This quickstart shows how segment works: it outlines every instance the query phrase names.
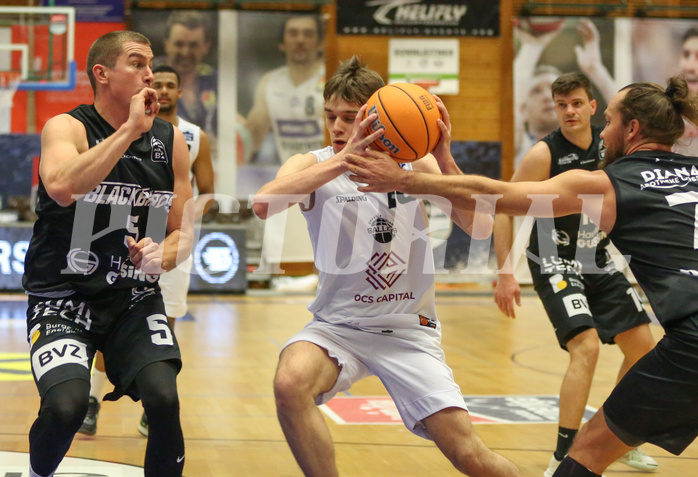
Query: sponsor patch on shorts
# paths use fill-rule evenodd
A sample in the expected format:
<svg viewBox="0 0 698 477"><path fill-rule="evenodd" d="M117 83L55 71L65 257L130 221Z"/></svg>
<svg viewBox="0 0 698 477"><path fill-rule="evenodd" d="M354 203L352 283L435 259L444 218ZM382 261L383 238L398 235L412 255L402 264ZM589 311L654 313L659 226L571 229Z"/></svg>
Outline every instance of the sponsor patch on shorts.
<svg viewBox="0 0 698 477"><path fill-rule="evenodd" d="M580 293L572 294L563 298L563 302L567 312L570 317L578 315L591 315L586 296Z"/></svg>
<svg viewBox="0 0 698 477"><path fill-rule="evenodd" d="M568 284L564 279L563 275L559 274L554 274L549 278L549 282L551 286L554 293L557 293L567 288Z"/></svg>
<svg viewBox="0 0 698 477"><path fill-rule="evenodd" d="M420 320L420 325L423 326L429 327L435 329L437 328L437 324L436 320L426 317L422 315L418 315Z"/></svg>
<svg viewBox="0 0 698 477"><path fill-rule="evenodd" d="M87 349L85 344L79 341L68 338L64 338L49 343L43 346L32 353L32 366L37 382L46 373L60 366L68 364L78 364L83 366L89 370L88 363Z"/></svg>

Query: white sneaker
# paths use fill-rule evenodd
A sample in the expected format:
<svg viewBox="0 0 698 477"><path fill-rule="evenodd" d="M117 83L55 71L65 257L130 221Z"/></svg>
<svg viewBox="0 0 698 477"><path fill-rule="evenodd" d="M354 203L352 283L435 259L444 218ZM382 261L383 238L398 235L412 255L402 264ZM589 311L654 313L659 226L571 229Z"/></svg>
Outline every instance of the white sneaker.
<svg viewBox="0 0 698 477"><path fill-rule="evenodd" d="M547 469L544 473L544 477L552 477L554 473L560 464L561 462L556 459L554 455L552 455Z"/></svg>
<svg viewBox="0 0 698 477"><path fill-rule="evenodd" d="M553 477L553 475L561 463L563 461L558 461L553 454L550 461L548 468L544 473L544 477ZM603 475L600 477L604 477Z"/></svg>
<svg viewBox="0 0 698 477"><path fill-rule="evenodd" d="M634 448L616 461L618 462L627 465L635 469L645 472L654 472L658 470L658 464L654 459L647 455L637 448Z"/></svg>

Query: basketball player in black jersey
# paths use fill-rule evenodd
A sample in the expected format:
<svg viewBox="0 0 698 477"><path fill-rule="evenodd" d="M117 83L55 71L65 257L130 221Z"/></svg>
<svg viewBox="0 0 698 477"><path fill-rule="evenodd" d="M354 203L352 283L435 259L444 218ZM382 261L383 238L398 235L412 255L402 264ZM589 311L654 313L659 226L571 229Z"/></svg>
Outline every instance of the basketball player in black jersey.
<svg viewBox="0 0 698 477"><path fill-rule="evenodd" d="M533 283L556 333L560 346L569 353L569 361L559 394L559 424L557 446L543 477L550 477L569 450L582 422L599 354L599 342L618 345L625 357L618 374L618 380L640 358L653 348L655 343L648 325L650 320L632 286L623 274L617 270L607 249L609 238L584 216L575 214L566 217L538 219L534 222L527 254ZM545 180L572 169L598 170L600 133L603 128L591 126L591 118L597 109L589 79L581 73L565 73L556 79L550 87L560 127L537 143L526 153L510 181L516 182ZM514 302L519 306L521 291L509 261L514 254L511 217L497 213L495 224L495 246L499 268L494 300L505 315L515 319ZM636 448L621 459L622 463L643 471L655 471L659 465L651 458Z"/></svg>
<svg viewBox="0 0 698 477"><path fill-rule="evenodd" d="M169 123L156 117L159 110L156 92L150 88L153 78L151 67L153 56L148 39L137 32L119 31L106 34L93 42L87 57L87 73L94 91L94 105L83 105L49 120L43 130L36 224L26 257L23 285L29 297L27 317L32 369L41 398L40 412L30 431L30 476L51 477L68 450L87 410L91 362L98 349L104 353L107 375L116 388L105 399L115 400L124 395L141 400L150 420L150 438L145 452L145 477L181 476L184 463L184 443L180 424L176 377L181 365L179 349L165 317L164 306L157 283L158 275L173 268L188 255L191 244L191 188L188 175L188 150L183 134Z"/></svg>
<svg viewBox="0 0 698 477"><path fill-rule="evenodd" d="M598 477L610 465L633 448L645 442L659 446L676 455L681 454L698 436L698 243L698 233L695 228L698 199L698 158L671 153L672 147L684 132L684 117L694 123L698 122L698 98L690 95L685 78L673 77L665 88L653 83L634 83L622 89L611 101L605 113L606 125L601 135L606 147L603 169L598 171L572 170L541 182L508 183L475 176L436 176L403 171L385 157L370 160L350 154L346 158L347 166L355 175L355 180L368 185L358 188L366 192L401 191L411 194L438 193L460 208L472 208L476 201L472 194L494 194L491 205L496 201L496 210L510 215L563 216L584 211L606 232L620 252L629 257L629 265L665 331L665 336L625 374L601 408L580 431L569 453L554 473L554 477ZM557 196L547 204L550 208L538 207L532 199L543 194Z"/></svg>

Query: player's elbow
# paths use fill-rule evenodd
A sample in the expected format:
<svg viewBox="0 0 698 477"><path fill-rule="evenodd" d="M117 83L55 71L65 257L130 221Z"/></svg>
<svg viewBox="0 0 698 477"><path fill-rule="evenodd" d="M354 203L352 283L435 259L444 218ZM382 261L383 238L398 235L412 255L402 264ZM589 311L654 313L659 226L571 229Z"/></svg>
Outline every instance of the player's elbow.
<svg viewBox="0 0 698 477"><path fill-rule="evenodd" d="M64 207L70 206L76 199L76 197L72 190L67 184L55 182L44 182L44 186L49 197L55 201L59 206Z"/></svg>

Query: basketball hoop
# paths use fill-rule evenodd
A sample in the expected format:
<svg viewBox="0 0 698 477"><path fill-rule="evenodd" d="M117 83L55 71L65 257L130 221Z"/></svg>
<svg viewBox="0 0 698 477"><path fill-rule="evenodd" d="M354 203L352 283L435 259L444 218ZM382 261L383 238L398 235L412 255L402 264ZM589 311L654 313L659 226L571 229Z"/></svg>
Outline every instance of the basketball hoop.
<svg viewBox="0 0 698 477"><path fill-rule="evenodd" d="M0 134L9 134L11 131L11 111L13 103L13 98L21 81L21 72L15 71L0 71Z"/></svg>

